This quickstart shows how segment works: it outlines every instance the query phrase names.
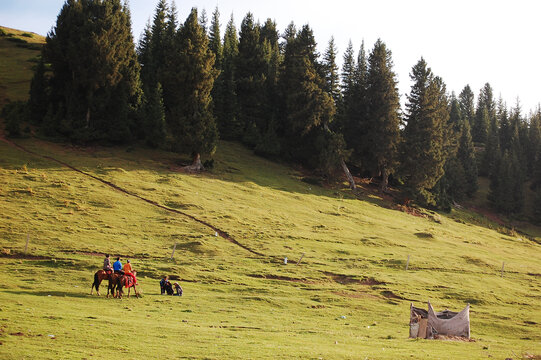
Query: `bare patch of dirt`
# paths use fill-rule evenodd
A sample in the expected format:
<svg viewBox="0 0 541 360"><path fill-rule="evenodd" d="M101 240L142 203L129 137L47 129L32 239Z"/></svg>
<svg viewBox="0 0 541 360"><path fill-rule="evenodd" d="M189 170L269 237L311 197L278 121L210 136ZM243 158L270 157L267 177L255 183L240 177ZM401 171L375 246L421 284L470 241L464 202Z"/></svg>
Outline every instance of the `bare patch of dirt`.
<svg viewBox="0 0 541 360"><path fill-rule="evenodd" d="M398 295L393 292L389 290L385 290L380 293L386 298L391 299L402 300L413 301L415 300L405 298L405 297Z"/></svg>
<svg viewBox="0 0 541 360"><path fill-rule="evenodd" d="M266 274L260 275L262 274L251 274L248 276L255 278L259 278L272 280L276 280L294 282L308 284L314 284L317 282L313 281L304 279L293 278L291 277L276 275Z"/></svg>
<svg viewBox="0 0 541 360"><path fill-rule="evenodd" d="M17 332L15 333L10 333L10 335L15 336L25 336L25 334L21 332Z"/></svg>
<svg viewBox="0 0 541 360"><path fill-rule="evenodd" d="M11 253L0 253L0 258L22 259L29 260L51 260L51 257L44 256L34 255L19 253L15 253L9 252Z"/></svg>
<svg viewBox="0 0 541 360"><path fill-rule="evenodd" d="M425 218L427 217L426 214L423 213L417 209L409 206L400 204L396 204L394 207L394 209L398 210L413 216Z"/></svg>
<svg viewBox="0 0 541 360"><path fill-rule="evenodd" d="M468 209L480 214L497 223L500 225L504 226L505 222L495 213L490 211L490 210L485 209L474 206L469 206Z"/></svg>
<svg viewBox="0 0 541 360"><path fill-rule="evenodd" d="M356 279L350 276L342 274L338 274L330 272L322 272L326 275L332 278L332 280L340 284L345 285L355 284L371 286L384 284L384 283L372 278L368 278L360 280L361 279Z"/></svg>
<svg viewBox="0 0 541 360"><path fill-rule="evenodd" d="M363 292L351 292L339 291L335 291L334 294L345 297L350 298L358 298L356 299L363 298L367 298L380 299L378 296L371 294Z"/></svg>
<svg viewBox="0 0 541 360"><path fill-rule="evenodd" d="M88 256L105 257L106 254L105 253L95 252L77 251L67 250L63 250L64 253L75 254L85 255ZM125 257L127 256L121 255L117 255L121 257Z"/></svg>

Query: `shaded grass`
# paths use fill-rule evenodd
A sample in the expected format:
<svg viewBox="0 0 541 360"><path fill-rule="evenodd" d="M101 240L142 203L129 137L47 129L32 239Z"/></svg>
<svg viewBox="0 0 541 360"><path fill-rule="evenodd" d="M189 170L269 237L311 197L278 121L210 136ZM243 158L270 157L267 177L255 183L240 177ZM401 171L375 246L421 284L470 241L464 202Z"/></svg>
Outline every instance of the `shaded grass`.
<svg viewBox="0 0 541 360"><path fill-rule="evenodd" d="M38 55L40 55L41 47L45 42L45 38L39 35L8 28L0 26L0 28L9 36L0 36L0 109L8 101L26 100L28 96L30 81L33 75L33 69L36 64Z"/></svg>

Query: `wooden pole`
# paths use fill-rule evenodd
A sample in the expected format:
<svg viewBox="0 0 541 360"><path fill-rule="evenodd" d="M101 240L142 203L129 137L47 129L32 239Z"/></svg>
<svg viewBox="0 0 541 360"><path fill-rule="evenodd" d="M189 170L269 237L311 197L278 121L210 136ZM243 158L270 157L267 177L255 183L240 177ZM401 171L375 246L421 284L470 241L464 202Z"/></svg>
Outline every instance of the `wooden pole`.
<svg viewBox="0 0 541 360"><path fill-rule="evenodd" d="M501 275L502 279L503 277L504 269L505 263L506 262L502 262Z"/></svg>
<svg viewBox="0 0 541 360"><path fill-rule="evenodd" d="M306 253L302 253L302 254L296 265L300 265L299 264L304 256L305 254Z"/></svg>
<svg viewBox="0 0 541 360"><path fill-rule="evenodd" d="M26 254L28 249L29 239L29 233L27 233L27 235L25 247L24 253Z"/></svg>
<svg viewBox="0 0 541 360"><path fill-rule="evenodd" d="M171 261L173 259L177 244L178 243L175 243L171 256Z"/></svg>
<svg viewBox="0 0 541 360"><path fill-rule="evenodd" d="M408 255L407 260L406 266L405 270L407 271L409 266L410 256L411 255Z"/></svg>

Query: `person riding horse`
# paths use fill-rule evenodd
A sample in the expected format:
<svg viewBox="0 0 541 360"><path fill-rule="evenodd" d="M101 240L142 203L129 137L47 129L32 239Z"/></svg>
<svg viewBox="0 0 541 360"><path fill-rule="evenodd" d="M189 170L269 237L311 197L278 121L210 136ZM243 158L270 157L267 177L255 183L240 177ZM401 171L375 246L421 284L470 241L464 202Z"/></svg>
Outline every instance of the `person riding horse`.
<svg viewBox="0 0 541 360"><path fill-rule="evenodd" d="M117 273L121 275L124 275L124 271L122 269L122 263L120 261L120 257L117 257L117 260L113 263L113 267L114 273Z"/></svg>
<svg viewBox="0 0 541 360"><path fill-rule="evenodd" d="M123 267L123 269L124 273L132 278L134 283L137 284L135 275L129 259L128 259L126 264Z"/></svg>
<svg viewBox="0 0 541 360"><path fill-rule="evenodd" d="M108 274L112 273L112 269L110 259L110 255L106 253L103 266L103 270L105 270Z"/></svg>

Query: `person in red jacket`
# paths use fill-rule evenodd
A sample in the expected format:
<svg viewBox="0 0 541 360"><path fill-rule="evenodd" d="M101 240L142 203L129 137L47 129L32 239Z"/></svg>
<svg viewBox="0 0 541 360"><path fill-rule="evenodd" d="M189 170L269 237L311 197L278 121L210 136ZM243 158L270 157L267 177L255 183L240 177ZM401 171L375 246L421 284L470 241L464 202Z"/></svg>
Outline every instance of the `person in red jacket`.
<svg viewBox="0 0 541 360"><path fill-rule="evenodd" d="M130 260L128 259L126 263L123 267L124 274L129 276L133 279L133 283L136 285L137 285L137 281L135 276L133 272L133 268L132 268Z"/></svg>

